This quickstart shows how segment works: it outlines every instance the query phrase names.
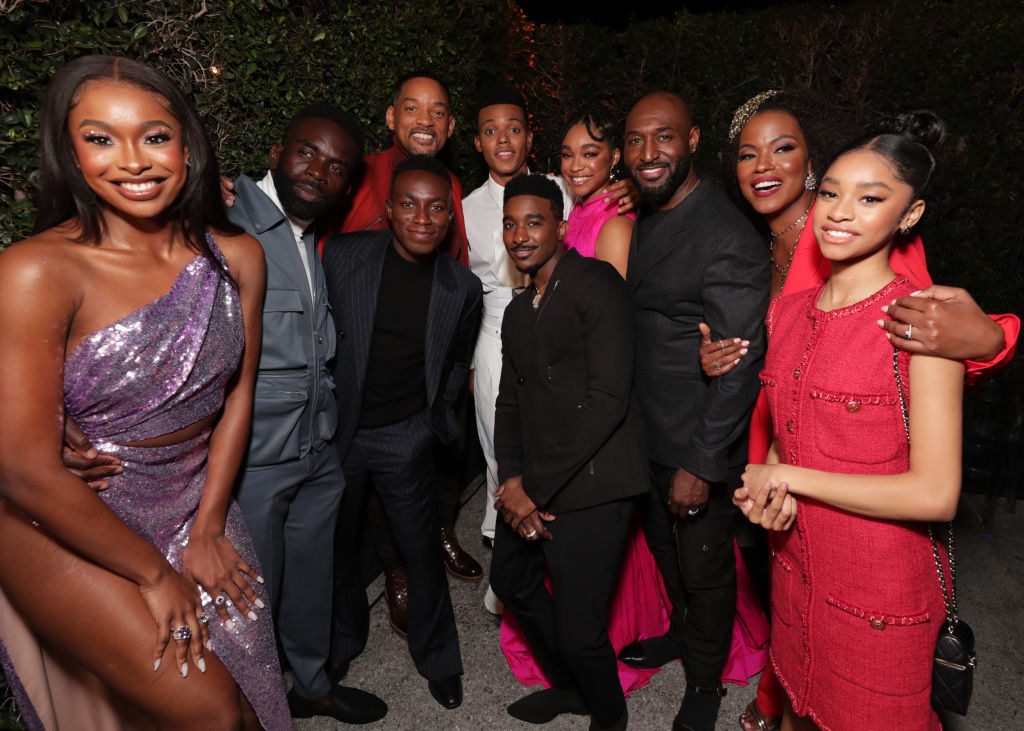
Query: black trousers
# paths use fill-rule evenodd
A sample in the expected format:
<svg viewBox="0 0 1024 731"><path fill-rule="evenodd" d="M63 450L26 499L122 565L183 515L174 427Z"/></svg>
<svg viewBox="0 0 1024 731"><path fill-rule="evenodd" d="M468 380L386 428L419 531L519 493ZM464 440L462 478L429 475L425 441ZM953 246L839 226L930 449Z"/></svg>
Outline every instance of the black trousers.
<svg viewBox="0 0 1024 731"><path fill-rule="evenodd" d="M577 689L590 706L593 719L601 726L612 726L625 713L625 702L618 676L615 652L607 633L608 609L626 544L634 503L631 498L562 514L546 525L552 536L551 540L527 541L514 532L499 516L496 526L490 575L491 587L520 625L536 659L555 687ZM544 585L545 565L551 580L551 593Z"/></svg>
<svg viewBox="0 0 1024 731"><path fill-rule="evenodd" d="M647 542L662 574L668 596L673 605L668 634L679 646L688 682L701 687L717 687L730 649L736 599L735 557L733 548L735 508L731 502L732 486L722 483L712 483L707 508L698 515L677 517L667 509L671 479L675 469L651 462L652 481L644 516L644 529Z"/></svg>
<svg viewBox="0 0 1024 731"><path fill-rule="evenodd" d="M435 438L427 416L424 412L396 424L357 431L343 465L346 481L346 489L335 540L335 579L331 664L339 664L358 655L365 646L368 630L368 606L358 563L366 496L373 489L376 493L385 511L408 573L408 637L410 653L420 674L429 679L439 679L463 672L455 620L443 566L438 557L439 526L433 476L433 453Z"/></svg>

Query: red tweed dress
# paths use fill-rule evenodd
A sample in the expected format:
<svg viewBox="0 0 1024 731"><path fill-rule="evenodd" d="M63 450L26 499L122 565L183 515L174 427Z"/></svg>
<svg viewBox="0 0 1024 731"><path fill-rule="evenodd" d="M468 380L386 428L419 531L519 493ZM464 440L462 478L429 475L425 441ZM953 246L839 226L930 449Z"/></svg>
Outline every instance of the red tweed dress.
<svg viewBox="0 0 1024 731"><path fill-rule="evenodd" d="M944 608L926 524L873 519L854 515L807 498L801 500L794 529L773 534L771 597L773 616L771 647L772 663L798 715L809 714L822 729L937 729L941 726L929 703L932 658ZM815 306L823 286L774 299L768 313L769 347L761 379L769 403L781 462L835 473L898 474L908 470L909 454L892 363L893 348L875 325L883 304L917 289L901 276L880 291L855 305L827 312ZM909 406L908 353L900 352L900 371Z"/></svg>

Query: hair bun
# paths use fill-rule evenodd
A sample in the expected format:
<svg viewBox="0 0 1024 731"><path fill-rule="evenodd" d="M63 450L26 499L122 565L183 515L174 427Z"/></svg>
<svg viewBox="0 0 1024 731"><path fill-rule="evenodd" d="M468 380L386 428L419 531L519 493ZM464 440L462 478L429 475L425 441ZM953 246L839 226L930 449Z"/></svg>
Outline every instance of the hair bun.
<svg viewBox="0 0 1024 731"><path fill-rule="evenodd" d="M928 110L917 110L899 114L882 115L878 120L875 130L876 134L896 134L910 137L931 151L936 150L946 137L946 125L938 115Z"/></svg>

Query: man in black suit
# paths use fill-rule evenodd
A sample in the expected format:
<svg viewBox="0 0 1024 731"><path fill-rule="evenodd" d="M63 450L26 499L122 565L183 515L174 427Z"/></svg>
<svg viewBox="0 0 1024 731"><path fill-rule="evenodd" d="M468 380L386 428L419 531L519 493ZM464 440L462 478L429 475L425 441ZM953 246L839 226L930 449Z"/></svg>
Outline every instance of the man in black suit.
<svg viewBox="0 0 1024 731"><path fill-rule="evenodd" d="M636 494L646 493L647 465L639 417L629 407L633 365L633 312L622 278L610 264L565 250L560 243L565 231L562 193L554 182L542 175L523 175L509 181L504 192L503 239L517 269L532 276L532 284L506 307L502 332L502 367L495 419L495 446L499 483L496 506L503 520L496 524L490 579L493 590L521 625L533 652L553 686L509 705L509 714L527 722L546 723L562 712L592 714L591 728L626 728L627 711L617 672L615 653L606 631L608 608L625 545ZM553 597L544 586L545 566L551 578Z"/></svg>
<svg viewBox="0 0 1024 731"><path fill-rule="evenodd" d="M763 323L769 278L765 245L739 211L711 184L699 178L691 160L700 136L685 102L673 93L657 92L640 99L627 117L624 159L647 205L638 219L630 252L626 283L634 302L637 358L634 390L645 424L653 480L645 516L645 536L662 572L673 610L668 634L624 647L619 659L636 667L655 667L682 656L687 676L686 691L673 728L697 731L713 730L723 692L720 679L730 646L736 591L731 494L746 461L746 428L759 385L758 376L766 344ZM727 376L710 380L701 373L698 353L702 320L720 337L726 333L750 340L749 353Z"/></svg>
<svg viewBox="0 0 1024 731"><path fill-rule="evenodd" d="M445 237L454 212L449 171L433 158L423 156L407 159L396 167L386 211L393 230L359 232L332 237L325 249L323 266L339 338L334 373L340 420L335 441L341 455L348 493L336 537L334 626L331 664L343 667L365 647L368 625L365 591L360 580L357 557L365 496L372 482L382 502L408 570L408 636L410 652L420 674L427 678L432 696L448 709L460 705L462 666L454 617L443 566L437 559L438 518L434 482L433 446L436 439L448 444L459 434L452 404L465 380L481 308L480 280L438 248Z"/></svg>

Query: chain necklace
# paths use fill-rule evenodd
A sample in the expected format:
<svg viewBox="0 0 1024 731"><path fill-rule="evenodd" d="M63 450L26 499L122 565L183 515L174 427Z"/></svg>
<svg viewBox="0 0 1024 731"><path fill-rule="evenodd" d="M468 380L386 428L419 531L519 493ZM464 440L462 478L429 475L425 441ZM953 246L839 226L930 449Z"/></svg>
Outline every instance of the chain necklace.
<svg viewBox="0 0 1024 731"><path fill-rule="evenodd" d="M544 292L547 286L547 282L543 287L539 287L535 284L533 285L536 291L532 299L532 307L535 312L538 308Z"/></svg>
<svg viewBox="0 0 1024 731"><path fill-rule="evenodd" d="M777 239L795 228L804 224L814 203L813 196L809 204L801 216L789 226L777 233L769 232L769 251L770 261L774 269L780 273L781 277L780 289L784 284L786 279L795 253L796 246L799 241L795 242L789 253L785 266L780 265L776 260L775 253L775 244Z"/></svg>

